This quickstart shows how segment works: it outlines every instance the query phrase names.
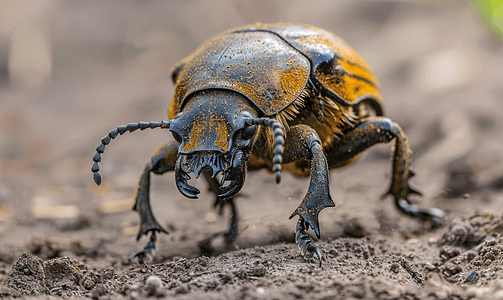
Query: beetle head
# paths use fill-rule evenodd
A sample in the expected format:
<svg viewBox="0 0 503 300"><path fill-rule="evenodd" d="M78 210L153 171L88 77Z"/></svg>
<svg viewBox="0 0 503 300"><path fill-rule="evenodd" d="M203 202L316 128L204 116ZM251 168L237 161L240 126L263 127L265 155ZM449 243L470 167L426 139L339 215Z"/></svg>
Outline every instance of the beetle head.
<svg viewBox="0 0 503 300"><path fill-rule="evenodd" d="M103 138L97 148L94 156L92 170L95 183L99 185L101 180L99 163L107 145L119 135L129 132L151 128L160 128L169 129L180 144L175 169L175 181L180 192L188 198L197 198L198 189L188 184L189 174L194 173L197 179L202 171L210 171L214 177L221 172L221 193L217 196L224 199L233 196L239 192L244 184L246 173L246 164L258 131L258 125L270 127L274 133L273 164L272 172L276 172L276 182L279 183L284 141L284 132L281 124L274 119L266 118L257 118L259 111L246 97L234 91L222 89L213 89L190 94L181 109L180 113L171 121L132 123L120 126L112 130ZM231 181L228 185L223 186L226 181Z"/></svg>
<svg viewBox="0 0 503 300"><path fill-rule="evenodd" d="M222 192L218 197L225 198L234 196L244 185L246 174L246 162L257 134L257 124L247 124L246 120L256 119L258 112L248 99L238 93L232 91L215 89L197 92L189 97L182 108L180 113L170 122L170 128L176 140L180 142L175 172L177 186L181 193L190 198L196 198L199 190L186 182L191 177L187 174L193 173L197 179L203 171L210 171L214 177L221 172L221 182L230 181L228 185L220 187Z"/></svg>

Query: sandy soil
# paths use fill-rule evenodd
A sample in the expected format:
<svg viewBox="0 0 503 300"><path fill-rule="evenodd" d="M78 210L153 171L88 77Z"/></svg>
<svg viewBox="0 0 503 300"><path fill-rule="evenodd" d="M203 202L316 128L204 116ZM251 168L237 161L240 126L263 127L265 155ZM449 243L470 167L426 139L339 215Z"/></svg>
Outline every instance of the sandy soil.
<svg viewBox="0 0 503 300"><path fill-rule="evenodd" d="M87 2L82 1L27 1L5 2L0 20L0 297L28 299L92 298L97 299L138 299L146 297L199 299L503 299L503 212L503 111L501 71L503 64L502 40L488 31L471 5L463 1L424 2L420 4L371 1L320 1L314 6L301 1L170 1ZM398 214L391 199L378 200L390 183L390 145L374 147L356 164L331 173L331 192L337 207L324 210L320 215L321 240L317 242L324 258L321 269L314 261L303 261L294 241L295 220L287 220L307 190L309 180L284 173L281 185L276 185L272 174L265 172L250 173L238 202L240 236L230 248L220 240L213 241L213 252L202 255L198 243L228 226L228 210L221 215L212 208L213 198L202 181L194 183L202 189L200 200L188 200L178 193L171 174L153 178L152 195L154 213L171 234L160 236L154 263L145 266L131 262L131 254L142 249L146 239L135 242L139 219L131 209L136 182L145 164L157 147L171 139L169 133L154 130L126 135L113 141L102 158L103 186L95 187L90 170L94 149L103 135L118 125L132 122L164 119L173 88L167 70L206 39L226 29L257 21L266 22L287 21L313 24L340 35L364 57L380 79L386 103L385 114L403 127L414 151L413 164L417 174L411 184L425 194L412 200L420 206L435 206L447 212L447 218L425 224Z"/></svg>

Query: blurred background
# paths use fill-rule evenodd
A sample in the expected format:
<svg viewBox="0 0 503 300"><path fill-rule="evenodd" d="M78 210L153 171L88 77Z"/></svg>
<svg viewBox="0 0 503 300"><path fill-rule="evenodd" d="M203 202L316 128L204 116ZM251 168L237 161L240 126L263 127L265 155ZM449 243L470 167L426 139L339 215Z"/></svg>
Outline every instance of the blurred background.
<svg viewBox="0 0 503 300"><path fill-rule="evenodd" d="M111 129L130 122L167 120L166 112L174 90L169 69L207 39L225 30L255 22L296 22L312 24L339 35L361 55L373 69L381 83L386 115L401 125L409 137L416 173L413 184L425 194L417 203L443 208L451 219L479 209L501 212L503 200L503 84L502 80L503 58L502 33L503 6L495 1L428 0L420 1L364 1L329 0L309 1L266 0L172 1L140 0L117 1L37 0L0 0L0 245L0 260L9 261L19 251L51 244L59 254L98 243L102 252L123 256L144 246L134 242L139 219L131 209L136 184L144 165L158 146L172 139L170 132L156 130L127 134L113 141L103 156L102 168L103 184L97 188L92 181L91 159L100 140ZM338 207L321 213L322 237L380 232L392 236L404 228L422 226L398 215L390 200L382 202L377 199L387 189L390 178L390 144L373 148L354 166L331 172L331 190ZM242 234L237 246L293 239L295 220L288 221L288 217L302 199L309 180L285 174L281 186L274 185L272 175L264 171L250 175L239 202ZM205 192L197 201L186 199L176 191L172 172L153 179L152 200L156 215L172 234L160 240L161 254L166 257L188 253L200 239L227 226L227 221L211 209L213 196Z"/></svg>

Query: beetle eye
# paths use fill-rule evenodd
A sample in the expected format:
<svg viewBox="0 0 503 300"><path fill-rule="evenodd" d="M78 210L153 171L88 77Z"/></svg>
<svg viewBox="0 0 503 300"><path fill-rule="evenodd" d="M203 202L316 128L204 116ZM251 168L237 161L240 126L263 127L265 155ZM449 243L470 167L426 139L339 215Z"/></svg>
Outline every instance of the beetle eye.
<svg viewBox="0 0 503 300"><path fill-rule="evenodd" d="M247 126L243 128L241 132L241 138L244 140L248 140L252 138L256 130L256 126Z"/></svg>
<svg viewBox="0 0 503 300"><path fill-rule="evenodd" d="M181 138L177 133L173 132L172 133L172 134L175 140L179 143L181 143L182 139Z"/></svg>

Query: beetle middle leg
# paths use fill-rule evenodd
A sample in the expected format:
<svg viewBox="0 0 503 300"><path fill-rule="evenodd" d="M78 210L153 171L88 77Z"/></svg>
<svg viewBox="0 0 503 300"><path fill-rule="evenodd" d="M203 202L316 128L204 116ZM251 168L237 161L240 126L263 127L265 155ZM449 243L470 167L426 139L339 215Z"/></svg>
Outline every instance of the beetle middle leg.
<svg viewBox="0 0 503 300"><path fill-rule="evenodd" d="M290 217L299 216L296 228L295 240L298 245L302 255L306 259L310 259L316 254L321 267L321 254L313 240L306 231L311 227L319 239L320 235L318 216L321 210L327 207L333 207L335 205L330 195L329 186L328 165L327 160L322 150L321 142L314 129L306 125L297 125L290 128L287 141L285 145L284 163L288 163L302 158L311 160L311 176L308 190L303 200L294 212Z"/></svg>
<svg viewBox="0 0 503 300"><path fill-rule="evenodd" d="M230 224L229 229L224 231L218 232L212 235L208 238L204 240L199 243L199 248L203 254L210 253L212 252L211 245L211 241L219 236L223 236L226 244L229 245L233 243L236 239L238 235L238 216L237 209L236 205L234 201L234 197L223 199L216 196L214 206L218 211L220 215L222 215L224 207L228 205L231 209L230 216ZM204 170L203 174L209 185L209 190L217 195L221 193L220 186L221 186L217 179L211 177L212 173Z"/></svg>
<svg viewBox="0 0 503 300"><path fill-rule="evenodd" d="M411 150L409 148L406 136L398 124L385 117L371 117L364 119L351 130L347 132L331 147L325 151L331 167L337 167L346 164L367 148L379 143L387 143L395 139L395 146L393 158L392 175L392 180L389 190L382 196L393 195L396 206L401 212L405 214L421 220L428 220L434 217L442 218L446 215L442 210L435 208L420 208L416 205L410 204L408 198L410 194L420 194L419 192L410 187L408 181L413 175L410 159Z"/></svg>
<svg viewBox="0 0 503 300"><path fill-rule="evenodd" d="M150 240L145 246L143 250L133 255L132 259L138 258L141 263L152 260L155 252L155 243L157 238L156 233L159 232L169 233L156 220L153 214L150 203L150 173L152 172L159 175L169 171L173 171L175 167L178 152L179 142L173 142L161 146L153 155L149 163L147 163L141 176L139 182L135 197L135 203L133 210L137 211L140 215L141 222L139 232L137 236L138 241L142 235L147 235L151 232Z"/></svg>

